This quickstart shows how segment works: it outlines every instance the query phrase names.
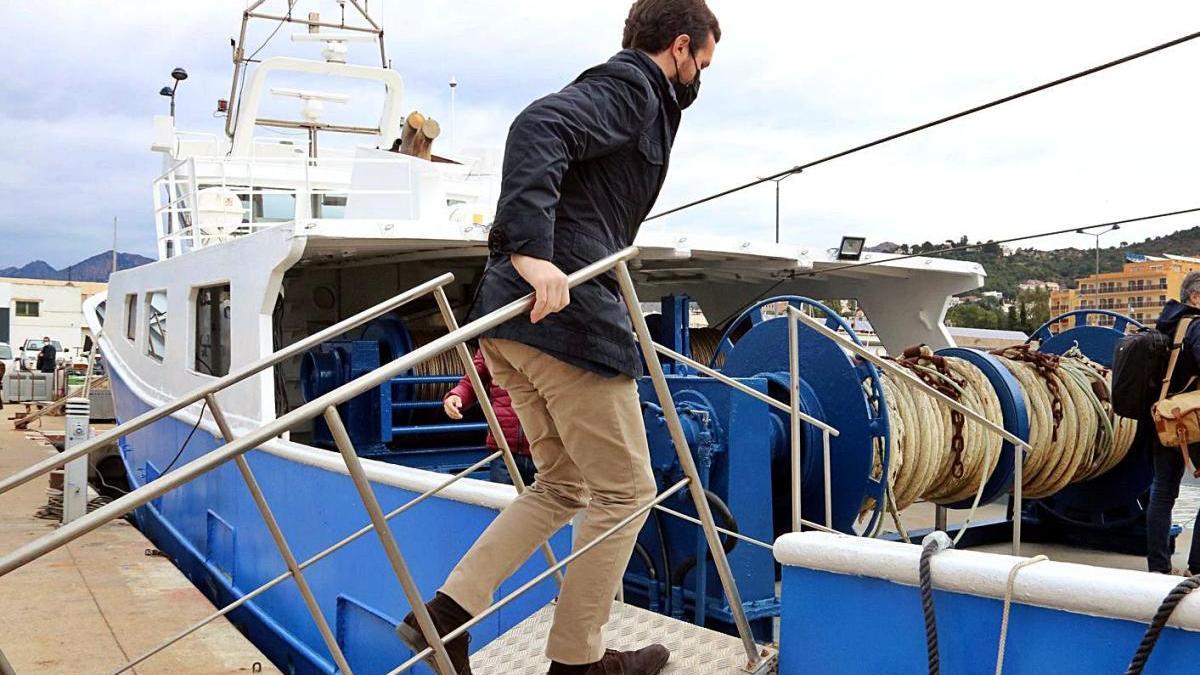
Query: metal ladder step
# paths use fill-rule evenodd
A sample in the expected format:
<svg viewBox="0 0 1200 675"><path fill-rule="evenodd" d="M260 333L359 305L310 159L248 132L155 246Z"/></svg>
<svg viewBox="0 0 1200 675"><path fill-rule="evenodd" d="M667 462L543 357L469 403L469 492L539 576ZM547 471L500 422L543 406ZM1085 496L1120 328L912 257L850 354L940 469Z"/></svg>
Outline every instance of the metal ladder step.
<svg viewBox="0 0 1200 675"><path fill-rule="evenodd" d="M765 657L754 670L748 669L745 651L739 638L715 631L619 602L615 602L610 619L604 630L606 647L619 650L632 650L657 642L671 650L671 659L660 675L764 675L775 672L777 652L772 647L762 647L760 652ZM545 675L550 663L543 654L553 615L554 604L550 603L516 626L487 645L471 656L472 671L488 675Z"/></svg>

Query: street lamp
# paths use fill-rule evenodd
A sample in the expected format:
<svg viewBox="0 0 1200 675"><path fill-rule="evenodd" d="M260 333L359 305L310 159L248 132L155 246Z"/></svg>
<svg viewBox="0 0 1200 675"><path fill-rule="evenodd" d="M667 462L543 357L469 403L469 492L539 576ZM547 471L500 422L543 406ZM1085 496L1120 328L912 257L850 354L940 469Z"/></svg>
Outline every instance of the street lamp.
<svg viewBox="0 0 1200 675"><path fill-rule="evenodd" d="M1085 231L1091 228L1081 228L1076 230L1076 233L1082 234L1095 237L1095 274L1100 275L1100 251L1099 240L1101 236L1110 232L1120 229L1120 225L1112 225L1112 226L1099 232L1091 232Z"/></svg>
<svg viewBox="0 0 1200 675"><path fill-rule="evenodd" d="M800 173L800 170L796 170L776 178L760 178L760 180L769 180L775 184L775 243L780 243L780 183L784 180Z"/></svg>

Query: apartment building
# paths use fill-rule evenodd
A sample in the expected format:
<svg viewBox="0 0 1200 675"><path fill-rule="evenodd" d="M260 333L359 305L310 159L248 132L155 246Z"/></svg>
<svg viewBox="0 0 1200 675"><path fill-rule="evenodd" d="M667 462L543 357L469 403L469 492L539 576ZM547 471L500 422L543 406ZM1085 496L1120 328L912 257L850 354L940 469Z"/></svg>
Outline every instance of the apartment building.
<svg viewBox="0 0 1200 675"><path fill-rule="evenodd" d="M1111 272L1079 278L1077 289L1066 289L1050 293L1050 314L1054 316L1077 309L1102 309L1125 315L1142 322L1153 322L1169 299L1177 299L1180 283L1188 272L1200 270L1200 258L1171 255L1143 256L1127 261L1120 272ZM1113 325L1113 317L1101 316L1089 321L1095 325ZM1073 326L1073 320L1061 321L1052 328L1055 332Z"/></svg>

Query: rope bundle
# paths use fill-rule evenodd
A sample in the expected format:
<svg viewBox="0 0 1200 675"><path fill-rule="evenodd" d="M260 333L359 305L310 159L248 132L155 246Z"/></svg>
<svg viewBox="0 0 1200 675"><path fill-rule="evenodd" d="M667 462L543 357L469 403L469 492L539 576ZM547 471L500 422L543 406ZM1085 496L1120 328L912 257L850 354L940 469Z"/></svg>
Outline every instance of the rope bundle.
<svg viewBox="0 0 1200 675"><path fill-rule="evenodd" d="M1073 349L1062 356L1041 354L1022 344L993 352L1018 381L1026 395L1024 402L1030 423L1030 450L1024 465L1024 492L1028 498L1040 498L1056 493L1068 485L1100 476L1125 459L1136 432L1136 422L1114 415L1109 398L1110 372ZM922 499L944 504L960 501L978 493L997 467L1002 438L908 385L884 375L883 383L892 430L889 488L898 511ZM908 350L897 362L912 371L919 379L998 424L1004 423L997 394L981 370L963 359L935 356L928 346Z"/></svg>
<svg viewBox="0 0 1200 675"><path fill-rule="evenodd" d="M904 509L920 498L942 503L953 503L972 496L991 475L999 460L1001 439L976 422L971 421L925 394L884 375L884 387L892 429L892 466L895 470L889 484L898 509ZM1002 424L1002 414L998 397L981 370L963 359L935 356L930 348L922 346L908 351L898 361L925 382L998 424Z"/></svg>
<svg viewBox="0 0 1200 675"><path fill-rule="evenodd" d="M1109 397L1110 375L1108 370L1089 360L1074 348L1062 356L1039 354L1022 345L994 352L1017 379L1026 393L1025 403L1030 422L1030 442L1032 449L1026 458L1023 489L1029 498L1042 498L1058 492L1070 484L1094 478L1112 469L1126 456L1136 434L1136 422L1113 414ZM1062 410L1059 419L1055 420L1054 410Z"/></svg>

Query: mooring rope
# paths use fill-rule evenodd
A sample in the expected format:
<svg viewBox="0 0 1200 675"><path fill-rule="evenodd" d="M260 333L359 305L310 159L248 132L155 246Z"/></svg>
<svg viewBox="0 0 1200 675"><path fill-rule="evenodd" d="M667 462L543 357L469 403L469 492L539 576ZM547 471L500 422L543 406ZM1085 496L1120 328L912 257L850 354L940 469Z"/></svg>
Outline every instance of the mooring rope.
<svg viewBox="0 0 1200 675"><path fill-rule="evenodd" d="M1185 578L1169 592L1160 605L1151 622L1148 626L1131 662L1126 671L1126 675L1140 675L1144 669L1147 662L1168 620L1182 600L1194 590L1200 586L1200 575Z"/></svg>
<svg viewBox="0 0 1200 675"><path fill-rule="evenodd" d="M926 636L928 669L929 675L938 675L940 671L940 656L933 593L932 574L930 560L936 554L954 546L946 532L933 531L922 541L922 550L919 560L919 585Z"/></svg>
<svg viewBox="0 0 1200 675"><path fill-rule="evenodd" d="M1010 570L1007 578L1005 595L1003 599L1002 617L995 670L995 675L1002 675L1006 648L1012 598L1014 593L1015 581L1018 572L1026 567L1049 559L1044 555L1037 556L1017 562Z"/></svg>

